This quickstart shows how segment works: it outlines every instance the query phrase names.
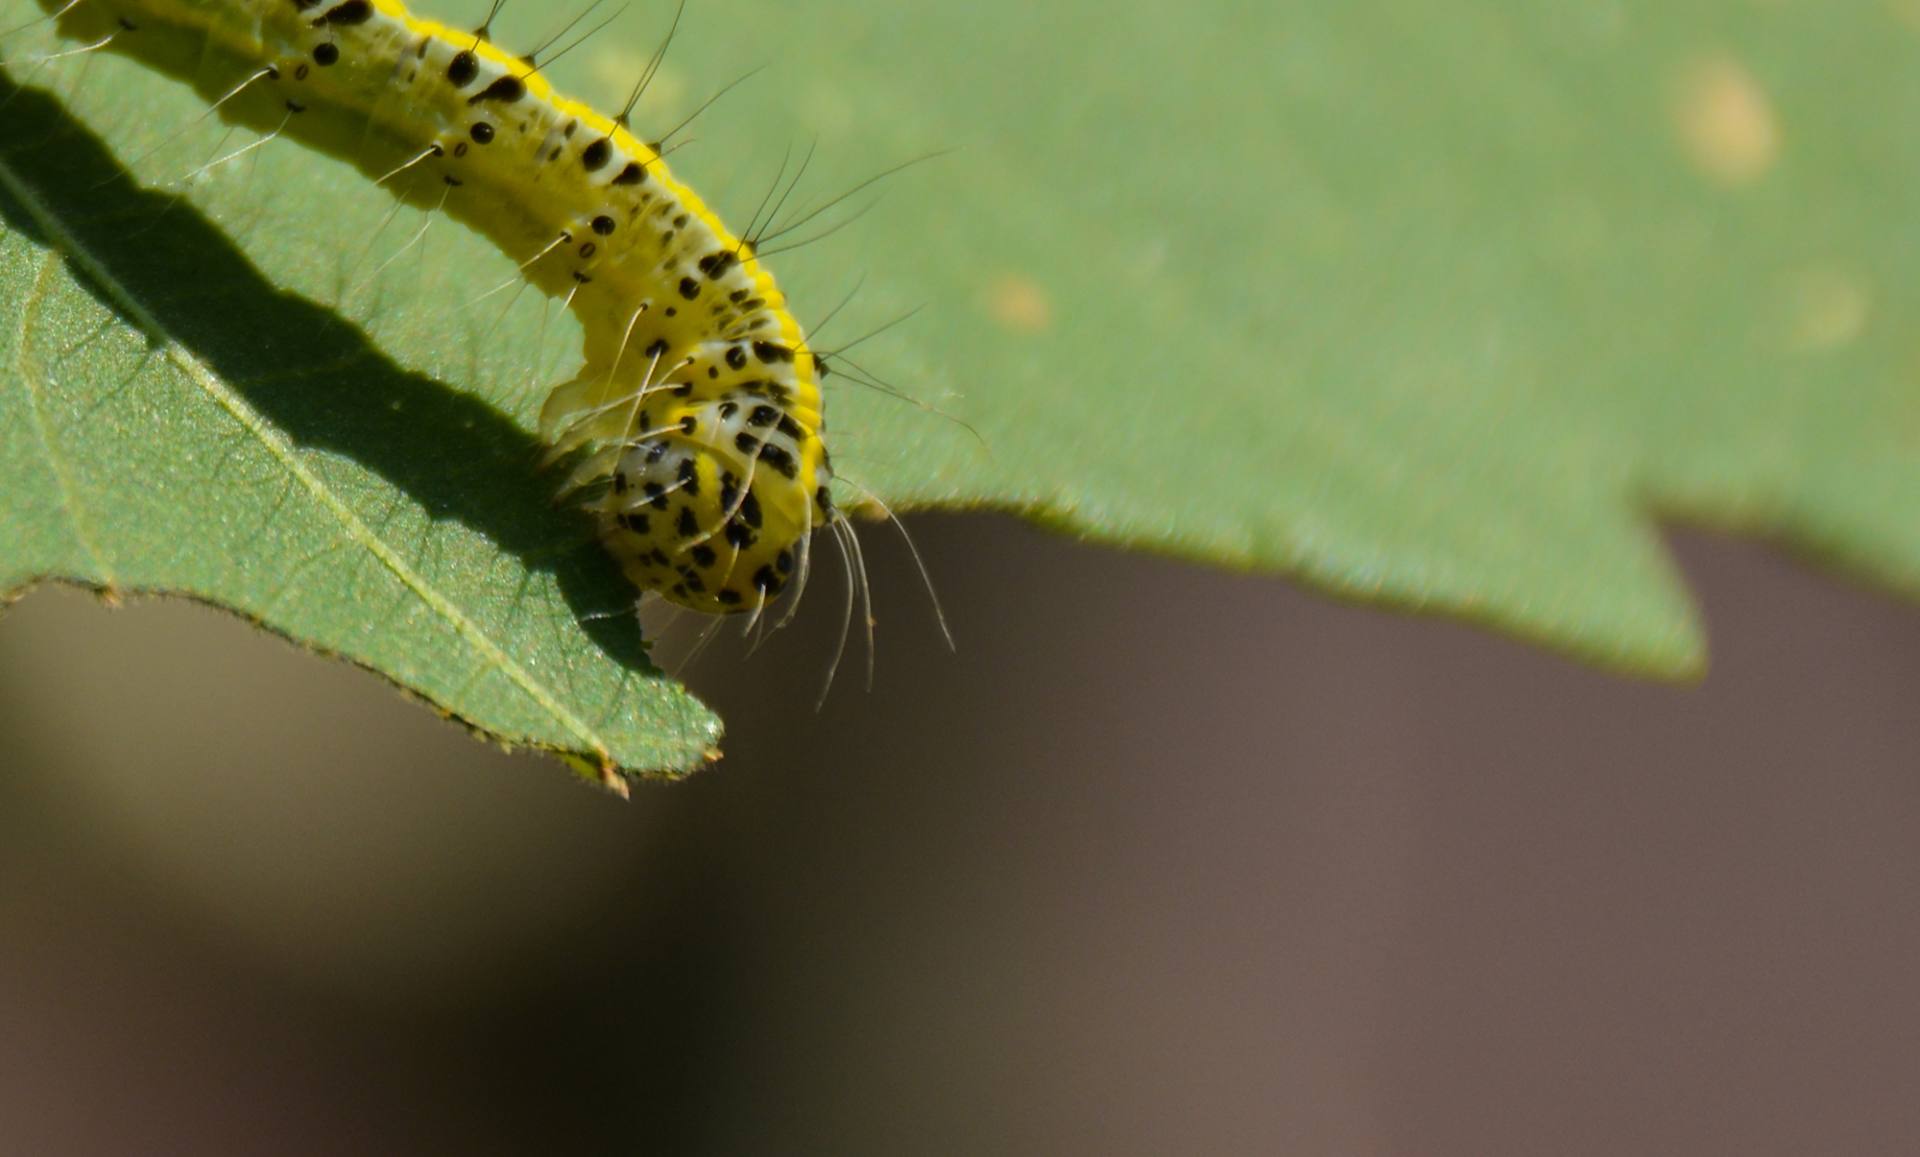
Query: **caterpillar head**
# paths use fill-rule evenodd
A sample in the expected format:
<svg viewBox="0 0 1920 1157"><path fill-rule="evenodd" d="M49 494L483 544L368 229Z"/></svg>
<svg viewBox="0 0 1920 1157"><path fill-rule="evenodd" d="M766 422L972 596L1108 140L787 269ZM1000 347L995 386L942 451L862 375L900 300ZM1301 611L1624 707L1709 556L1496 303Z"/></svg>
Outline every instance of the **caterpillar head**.
<svg viewBox="0 0 1920 1157"><path fill-rule="evenodd" d="M773 378L752 378L718 386L692 359L687 367L662 383L622 399L617 395L584 407L563 388L551 399L542 423L555 431L555 449L588 449L568 485L597 519L601 540L634 584L690 609L719 614L758 610L778 596L803 569L810 532L837 517L824 484L828 469L817 429L818 411L796 403L795 390Z"/></svg>

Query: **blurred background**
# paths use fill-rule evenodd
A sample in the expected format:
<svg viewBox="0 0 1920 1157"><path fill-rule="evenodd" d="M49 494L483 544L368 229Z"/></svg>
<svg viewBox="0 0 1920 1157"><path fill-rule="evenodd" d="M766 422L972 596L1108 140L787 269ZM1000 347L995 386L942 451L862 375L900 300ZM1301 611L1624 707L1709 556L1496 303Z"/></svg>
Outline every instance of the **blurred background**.
<svg viewBox="0 0 1920 1157"><path fill-rule="evenodd" d="M1465 627L1339 607L1281 584L1081 547L995 517L913 519L961 644L945 653L903 551L872 533L881 620L878 677L866 694L855 663L817 715L812 702L839 623L831 595L757 656L718 643L687 674L731 723L727 759L681 786L642 786L620 804L543 758L491 751L365 672L310 656L212 609L145 599L113 611L71 590L37 591L0 620L0 1121L10 1152L926 1154L1768 1154L1913 1152L1920 1143L1919 897L1920 614L1751 544L1677 531L1672 540L1711 624L1714 670L1697 689L1625 683Z"/></svg>

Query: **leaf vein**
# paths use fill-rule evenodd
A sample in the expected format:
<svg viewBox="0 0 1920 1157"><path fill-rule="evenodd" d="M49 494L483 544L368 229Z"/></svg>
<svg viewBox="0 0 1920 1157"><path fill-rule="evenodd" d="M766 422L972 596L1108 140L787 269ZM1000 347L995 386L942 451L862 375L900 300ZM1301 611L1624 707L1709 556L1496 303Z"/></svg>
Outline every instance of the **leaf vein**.
<svg viewBox="0 0 1920 1157"><path fill-rule="evenodd" d="M449 625L487 664L498 670L562 727L603 758L609 748L592 726L566 708L557 695L507 654L501 645L402 558L397 550L372 529L301 460L296 448L214 372L176 340L164 324L82 242L53 208L0 156L0 183L29 213L65 259L79 268L132 319L203 394L236 421L264 450L358 544L431 611Z"/></svg>
<svg viewBox="0 0 1920 1157"><path fill-rule="evenodd" d="M97 580L107 587L114 586L113 571L88 529L77 486L49 431L41 401L41 392L45 382L44 368L30 352L32 325L47 295L51 273L58 266L56 256L49 252L43 256L28 298L23 302L15 342L14 365L23 387L29 419L60 494L62 506L76 543L91 561Z"/></svg>

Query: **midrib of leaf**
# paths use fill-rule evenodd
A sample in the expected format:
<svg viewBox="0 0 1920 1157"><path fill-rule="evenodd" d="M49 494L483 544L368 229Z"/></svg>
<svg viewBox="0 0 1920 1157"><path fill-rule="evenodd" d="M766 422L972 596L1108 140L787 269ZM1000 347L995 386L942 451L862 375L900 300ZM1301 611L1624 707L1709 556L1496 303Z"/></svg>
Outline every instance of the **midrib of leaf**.
<svg viewBox="0 0 1920 1157"><path fill-rule="evenodd" d="M591 726L566 709L556 696L518 664L475 623L409 565L297 458L296 450L214 372L189 352L110 270L106 263L97 258L4 159L0 159L0 183L31 215L62 255L86 275L218 406L240 423L279 465L337 521L348 538L370 553L431 611L446 621L463 640L565 729L593 751L604 754L609 747ZM39 423L37 399L30 373L28 389L35 413L36 433L62 486L67 508L83 548L99 560L80 524L75 495L50 439ZM35 287L36 298L43 290L45 267Z"/></svg>

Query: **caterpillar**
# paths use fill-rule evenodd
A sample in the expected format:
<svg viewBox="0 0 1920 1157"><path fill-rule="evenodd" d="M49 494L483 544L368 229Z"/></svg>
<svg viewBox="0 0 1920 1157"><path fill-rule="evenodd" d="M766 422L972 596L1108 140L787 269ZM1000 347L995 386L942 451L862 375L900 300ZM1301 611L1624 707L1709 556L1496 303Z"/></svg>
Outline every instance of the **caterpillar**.
<svg viewBox="0 0 1920 1157"><path fill-rule="evenodd" d="M601 540L637 588L703 613L758 612L808 571L808 542L817 527L846 528L829 492L821 381L827 372L750 240L732 233L627 124L644 82L618 116L609 117L557 93L534 62L493 45L488 27L462 31L414 14L397 0L37 0L65 39L126 56L193 86L225 121L343 158L406 203L444 212L492 240L532 284L576 315L584 335L583 363L574 377L551 388L538 420L552 460L572 463L561 494L591 514Z"/></svg>

